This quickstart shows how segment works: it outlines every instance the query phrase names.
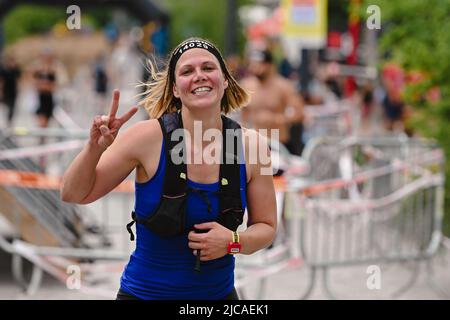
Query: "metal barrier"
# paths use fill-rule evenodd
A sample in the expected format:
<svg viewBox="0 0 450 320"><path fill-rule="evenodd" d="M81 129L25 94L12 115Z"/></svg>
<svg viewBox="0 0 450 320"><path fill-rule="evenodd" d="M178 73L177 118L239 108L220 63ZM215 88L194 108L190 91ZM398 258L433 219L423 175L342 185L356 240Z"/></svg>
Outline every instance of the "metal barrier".
<svg viewBox="0 0 450 320"><path fill-rule="evenodd" d="M128 222L133 203L133 186L130 180L126 181L111 194L92 204L85 206L62 203L59 194L59 179L44 174L34 158L42 156L55 156L57 161L61 159L60 153L81 148L84 144L77 140L65 144L61 142L37 146L19 148L14 140L20 136L73 137L74 132L61 129L39 130L21 129L12 130L0 135L0 210L15 230L16 234L12 239L0 235L0 248L12 254L12 276L28 295L36 293L41 283L43 270L64 283L71 277L67 267L74 266L79 267L84 279L81 291L105 297L112 298L115 290L106 290L95 288L91 279L98 279L103 265L110 265L112 261L116 263L115 269L121 271L132 249L132 245L126 235L125 226ZM24 266L23 259L32 263L31 275L27 275ZM76 131L75 135L82 137L86 132ZM120 212L111 213L120 207Z"/></svg>
<svg viewBox="0 0 450 320"><path fill-rule="evenodd" d="M334 298L328 283L328 270L333 267L362 264L400 262L407 261L425 261L431 269L430 259L435 255L441 240L441 224L443 213L443 190L444 176L442 151L434 144L424 140L359 138L340 139L327 137L316 140L304 153L305 157L310 163L309 182L302 181L300 186L295 178L291 178L288 188L289 201L295 201L297 210L293 220L300 223L300 244L302 258L311 271L310 282L302 298L308 298L317 282L316 275L321 271L327 296ZM411 287L417 279L418 271L414 273L409 283L393 295L397 297ZM434 287L438 286L429 278Z"/></svg>
<svg viewBox="0 0 450 320"><path fill-rule="evenodd" d="M435 254L441 238L443 168L443 158L441 150L427 141L398 138L387 139L351 138L346 139L321 137L311 140L305 149L304 158L287 161L287 185L277 185L278 222L279 227L276 239L272 246L251 256L238 256L236 262L236 288L245 299L245 289L250 282L258 282L258 298L263 298L268 278L272 275L305 265L311 269L310 283L304 297L309 297L315 285L317 272L322 272L328 294L332 297L327 278L327 272L332 267L356 264L383 262L424 261L428 263ZM19 238L8 241L0 236L0 247L13 254L13 277L30 294L37 293L44 271L66 284L72 274L67 272L70 266L79 266L83 279L80 291L102 297L113 298L117 288L119 276L134 246L129 240L125 227L134 202L132 181L128 180L114 192L88 206L68 206L64 209L58 195L58 181L45 181L24 157L52 152L63 152L64 148L57 144L53 149L47 145L40 149L17 149L13 152L3 153L0 160L4 165L3 170L12 169L29 172L26 176L15 177L6 184L8 189L17 189L17 198L22 202L25 193L34 200L29 203L30 210L48 211L57 216L52 223L56 223L61 218L66 227L71 224L71 217L78 217L84 226L80 243L96 243L90 246L68 244L56 247L27 241ZM35 266L28 282L23 270L22 258L28 260ZM58 136L67 133L46 131L32 133ZM51 208L41 208L42 202L53 203ZM300 164L301 170L293 168L294 164ZM77 148L75 144L67 146L68 149ZM9 167L4 164L15 163L14 167Z"/></svg>
<svg viewBox="0 0 450 320"><path fill-rule="evenodd" d="M356 132L358 126L360 121L360 115L358 109L354 107L352 102L348 100L344 100L324 105L309 105L305 106L304 111L305 115L304 126L303 141L308 143L310 139L317 137L326 136L342 137L351 135Z"/></svg>
<svg viewBox="0 0 450 320"><path fill-rule="evenodd" d="M274 179L276 193L277 211L277 231L276 236L272 244L268 247L250 255L240 255L236 256L235 286L239 293L239 296L243 299L249 296L256 299L263 299L266 292L268 278L276 274L289 271L302 266L303 262L296 247L297 247L295 234L297 234L299 230L293 229L287 216L288 208L289 203L286 202L286 194L285 175L294 175L298 177L305 175L309 170L309 165L303 158L290 154L288 150L281 144L277 141L271 141L271 160L274 173L280 170L285 173L283 175ZM256 295L249 295L246 288L255 283L256 283ZM245 220L242 226L246 225Z"/></svg>
<svg viewBox="0 0 450 320"><path fill-rule="evenodd" d="M12 254L12 275L16 282L27 294L32 295L38 293L44 271L65 285L73 276L70 270L75 266L79 271L81 283L80 291L89 294L104 298L112 299L116 293L120 274L134 247L134 243L130 242L125 226L129 221L134 198L130 191L112 193L92 204L85 206L76 206L76 212L82 217L84 230L80 236L80 244L70 245L60 245L52 246L25 241L23 235L8 240L0 235L0 248ZM31 263L33 268L29 276L23 266L23 258ZM17 220L13 226L17 228L23 221ZM39 237L28 230L28 236ZM57 190L51 190L56 194ZM22 201L20 195L18 200Z"/></svg>
<svg viewBox="0 0 450 320"><path fill-rule="evenodd" d="M286 196L284 185L280 184L276 186L277 212L277 223L278 225L276 237L272 245L251 255L240 255L236 257L235 282L235 286L239 293L240 298L244 299L249 296L247 293L247 286L255 282L257 286L256 295L249 295L254 299L263 299L267 289L267 279L272 276L281 272L286 272L302 266L303 260L295 252L293 238L289 236L292 232L286 216Z"/></svg>
<svg viewBox="0 0 450 320"><path fill-rule="evenodd" d="M135 244L130 242L125 227L129 221L134 199L133 195L134 187L132 180L127 180L112 193L90 205L80 206L61 202L59 194L59 178L52 177L61 175L78 150L84 145L89 133L89 129L83 129L87 121L91 121L95 114L106 112L104 103L96 103L96 98L92 92L86 95L76 95L80 90L69 88L57 92L55 98L57 102L53 118L60 127L43 129L20 127L0 131L0 197L0 214L7 216L7 220L17 232L13 236L0 234L0 248L12 255L12 276L27 294L35 294L39 288L44 271L48 273L65 284L71 275L67 268L75 265L81 268L84 281L80 291L112 299L118 288L108 289L97 288L98 280L106 269L109 276L112 270L120 274ZM136 90L125 88L122 92L122 101L132 102ZM30 262L32 266L31 274L27 275L24 266L24 259ZM28 143L25 139L54 141L44 144ZM41 165L43 160L50 160L45 174ZM20 147L14 142L23 138L25 147ZM79 105L92 107L79 110ZM115 284L118 285L118 276L114 276ZM85 86L86 82L80 81L79 86Z"/></svg>

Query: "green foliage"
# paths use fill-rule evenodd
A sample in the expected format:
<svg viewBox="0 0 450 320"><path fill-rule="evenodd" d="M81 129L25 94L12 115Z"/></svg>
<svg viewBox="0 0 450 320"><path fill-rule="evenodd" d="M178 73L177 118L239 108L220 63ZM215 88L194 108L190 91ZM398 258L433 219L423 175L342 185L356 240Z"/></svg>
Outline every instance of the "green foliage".
<svg viewBox="0 0 450 320"><path fill-rule="evenodd" d="M189 37L196 36L206 38L212 41L221 48L223 48L224 42L223 35L225 23L226 2L223 0L216 1L204 0L169 0L165 2L170 14L171 19L170 30L170 47L173 47L180 42Z"/></svg>
<svg viewBox="0 0 450 320"><path fill-rule="evenodd" d="M68 17L65 6L22 5L21 5L16 7L8 13L4 20L5 38L7 45L13 43L19 39L30 35L44 33L48 32L52 29L54 25L60 23L65 24ZM91 26L96 29L100 28L111 20L111 10L103 8L101 9L91 9L87 12L82 12L81 19L83 28L85 26Z"/></svg>
<svg viewBox="0 0 450 320"><path fill-rule="evenodd" d="M165 0L165 6L170 14L170 48L172 48L185 39L189 37L196 36L208 39L214 43L223 51L225 43L227 4L227 0ZM238 25L239 39L239 48L242 49L244 42L242 32L242 28ZM250 0L237 0L237 6L247 5L255 2Z"/></svg>
<svg viewBox="0 0 450 320"><path fill-rule="evenodd" d="M55 24L66 19L66 15L65 8L31 5L23 5L14 8L4 19L5 36L6 44L10 44L21 38L33 34L49 32Z"/></svg>
<svg viewBox="0 0 450 320"><path fill-rule="evenodd" d="M381 50L390 55L390 59L396 61L406 70L414 70L426 72L426 80L419 84L406 88L404 98L414 109L413 117L409 124L420 135L436 139L443 148L447 159L445 167L446 173L445 210L444 233L450 236L450 128L449 124L450 114L450 63L450 1L444 0L430 0L426 1L420 0L397 1L385 0L365 0L364 9L369 5L374 4L379 6L381 10L382 24ZM437 86L440 90L441 98L439 102L432 103L426 99L420 99L425 96L429 89Z"/></svg>
<svg viewBox="0 0 450 320"><path fill-rule="evenodd" d="M94 8L90 9L87 13L90 19L91 23L94 28L99 29L107 25L112 19L112 8L106 8L106 6L104 6L100 8ZM85 16L84 11L82 17Z"/></svg>
<svg viewBox="0 0 450 320"><path fill-rule="evenodd" d="M350 9L350 0L341 0L337 1L330 0L327 5L328 5L328 30L338 31L345 32L348 25L348 17Z"/></svg>

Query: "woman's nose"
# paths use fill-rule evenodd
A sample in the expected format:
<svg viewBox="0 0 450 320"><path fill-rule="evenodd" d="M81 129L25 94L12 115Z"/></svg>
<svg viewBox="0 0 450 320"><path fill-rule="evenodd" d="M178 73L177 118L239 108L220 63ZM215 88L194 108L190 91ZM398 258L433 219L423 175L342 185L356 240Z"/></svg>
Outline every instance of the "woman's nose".
<svg viewBox="0 0 450 320"><path fill-rule="evenodd" d="M206 79L206 77L203 71L199 68L195 70L194 77L194 81L198 81Z"/></svg>

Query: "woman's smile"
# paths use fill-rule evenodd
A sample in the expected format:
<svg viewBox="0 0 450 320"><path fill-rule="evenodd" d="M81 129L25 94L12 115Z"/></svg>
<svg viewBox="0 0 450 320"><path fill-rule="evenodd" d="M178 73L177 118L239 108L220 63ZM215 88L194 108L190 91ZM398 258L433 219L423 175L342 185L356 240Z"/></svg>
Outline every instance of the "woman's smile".
<svg viewBox="0 0 450 320"><path fill-rule="evenodd" d="M207 86L203 86L199 87L193 90L192 93L196 95L204 95L208 93L212 90L212 88Z"/></svg>

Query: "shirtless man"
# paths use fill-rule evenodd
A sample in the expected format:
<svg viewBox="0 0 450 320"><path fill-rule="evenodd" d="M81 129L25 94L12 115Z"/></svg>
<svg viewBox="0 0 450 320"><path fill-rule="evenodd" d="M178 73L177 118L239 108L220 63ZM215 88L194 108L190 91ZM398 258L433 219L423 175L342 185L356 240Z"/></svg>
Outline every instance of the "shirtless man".
<svg viewBox="0 0 450 320"><path fill-rule="evenodd" d="M251 75L241 81L241 85L251 93L251 102L244 108L242 108L241 119L248 127L256 129L268 129L268 137L276 137L271 135L271 130L275 129L279 130L279 139L288 149L291 153L299 155L301 152L301 144L300 133L297 131L295 136L291 136L295 125L301 125L303 118L303 103L292 84L277 73L273 64L273 59L271 53L267 50L263 51L253 51L249 57L249 71Z"/></svg>

